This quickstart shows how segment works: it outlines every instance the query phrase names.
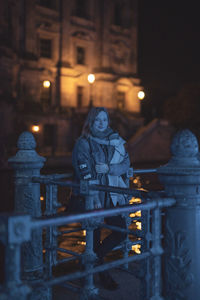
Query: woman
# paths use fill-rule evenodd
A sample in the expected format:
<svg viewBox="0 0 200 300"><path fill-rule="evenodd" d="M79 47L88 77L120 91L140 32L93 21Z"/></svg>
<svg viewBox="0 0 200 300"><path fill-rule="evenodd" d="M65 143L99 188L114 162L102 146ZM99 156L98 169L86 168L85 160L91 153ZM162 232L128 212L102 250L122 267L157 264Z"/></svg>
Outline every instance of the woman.
<svg viewBox="0 0 200 300"><path fill-rule="evenodd" d="M72 162L75 172L76 181L80 181L81 179L88 180L90 184L95 184L108 185L122 187L127 187L127 175L129 171L130 163L129 157L124 147L125 142L119 135L110 128L109 124L110 122L108 113L106 109L102 107L97 107L91 109L84 124L81 137L77 141L73 150L72 157ZM106 193L102 191L95 191L90 193L87 199L87 203L89 200L89 206L86 208L111 208L120 205L126 204L129 200L126 195L123 195L115 193ZM94 232L94 250L100 262L102 262L105 255L126 238L126 234L120 232L114 231L100 243L100 229L96 229ZM105 218L105 222L110 225L126 228L126 224L125 219L119 215L112 217ZM116 288L117 284L113 280L107 272L99 274L104 287L112 289ZM79 192L75 191L76 195Z"/></svg>

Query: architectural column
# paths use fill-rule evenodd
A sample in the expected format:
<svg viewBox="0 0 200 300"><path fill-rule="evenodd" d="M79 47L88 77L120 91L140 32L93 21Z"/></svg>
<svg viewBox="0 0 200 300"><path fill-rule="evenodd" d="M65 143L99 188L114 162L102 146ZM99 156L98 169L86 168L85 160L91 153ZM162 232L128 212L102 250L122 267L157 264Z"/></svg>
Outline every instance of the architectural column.
<svg viewBox="0 0 200 300"><path fill-rule="evenodd" d="M200 261L199 257L200 245L200 162L198 156L198 143L196 137L188 130L184 130L177 133L174 138L171 145L172 159L166 164L158 169L160 180L164 185L167 196L172 197L176 199L176 204L172 207L166 209L164 227L164 271L163 275L164 287L164 299L175 300L187 300L200 299L200 287L199 283L200 277Z"/></svg>

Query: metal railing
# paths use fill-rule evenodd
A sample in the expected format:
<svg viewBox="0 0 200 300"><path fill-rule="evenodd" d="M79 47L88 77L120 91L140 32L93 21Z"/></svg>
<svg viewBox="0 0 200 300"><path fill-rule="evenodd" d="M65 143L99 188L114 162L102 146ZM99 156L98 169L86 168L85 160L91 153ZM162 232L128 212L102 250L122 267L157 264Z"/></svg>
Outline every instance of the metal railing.
<svg viewBox="0 0 200 300"><path fill-rule="evenodd" d="M70 174L57 174L51 175L33 177L31 182L45 184L46 188L46 204L44 217L38 219L34 219L26 215L15 216L9 215L1 217L1 228L7 228L3 232L1 229L1 240L6 248L6 262L5 283L2 287L2 295L9 295L10 299L15 299L17 294L23 299L27 299L27 295L34 289L46 288L46 299L51 299L51 287L60 284L65 284L67 288L78 292L79 288L71 285L70 282L75 279L85 277L85 283L82 292L81 298L86 299L98 294L98 290L95 286L93 280L93 274L105 270L123 265L126 269L129 262L138 261L145 261L144 269L146 280L146 299L161 299L161 256L163 252L161 244L162 235L161 220L162 215L161 210L166 207L171 206L175 203L174 199L161 197L159 193L150 193L139 190L98 185L89 185L87 181L82 181L80 185L72 181L60 180L69 178ZM58 202L57 192L59 186L74 188L79 189L82 195L87 195L90 190L94 190L119 193L129 195L142 199L141 203L108 209L104 209L94 210L79 214L73 215L61 215L56 212L60 205ZM44 273L41 279L27 282L21 280L20 249L25 242L31 241L31 232L45 227L45 245ZM126 233L128 238L117 248L122 250L124 255L123 258L96 266L96 256L93 250L93 232L97 227L106 228ZM81 254L71 250L60 248L57 242L58 235L86 229L86 240L85 251ZM54 278L52 268L54 267L73 260L79 260L84 267L84 270L61 276ZM127 221L127 228L125 229L116 226L112 226L102 223L103 218L119 214L125 216ZM81 223L81 227L74 230L70 230L58 231L58 227L75 222ZM133 220L138 220L142 221L142 230L130 230L129 226ZM141 253L133 255L129 254L133 244L141 244ZM60 251L71 256L63 259L58 259L57 255ZM140 210L142 213L141 217L134 217L132 220L129 215ZM140 173L156 172L155 168L148 170L139 170L135 173ZM130 241L128 236L133 236L134 240ZM11 284L13 292L8 291ZM91 207L90 203L86 203L86 207ZM14 274L11 270L15 270Z"/></svg>

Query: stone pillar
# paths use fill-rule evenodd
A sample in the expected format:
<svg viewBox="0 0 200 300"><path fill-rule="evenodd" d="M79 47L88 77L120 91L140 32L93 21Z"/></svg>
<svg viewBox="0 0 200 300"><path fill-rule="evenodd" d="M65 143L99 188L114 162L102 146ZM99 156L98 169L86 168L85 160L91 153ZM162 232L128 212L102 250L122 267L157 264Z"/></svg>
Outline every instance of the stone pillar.
<svg viewBox="0 0 200 300"><path fill-rule="evenodd" d="M164 228L164 271L163 275L164 285L164 295L166 300L189 300L200 299L200 260L199 256L200 248L200 162L198 158L198 143L196 137L188 130L184 130L177 133L174 138L171 145L172 159L166 164L158 169L160 180L164 185L165 191L167 195L176 199L176 205L166 209Z"/></svg>
<svg viewBox="0 0 200 300"><path fill-rule="evenodd" d="M40 176L40 170L43 166L46 159L38 155L35 150L36 144L35 140L33 136L30 132L23 132L19 137L17 147L18 147L18 151L15 156L10 158L9 162L15 171L15 212L25 213L32 216L37 218L41 216L40 189L40 184L32 182L32 176ZM23 244L22 249L22 279L29 281L39 279L43 277L43 257L42 234L42 229L37 229L32 232L31 241ZM46 295L46 290L41 289L40 291L37 290L33 291L31 299L40 299L42 293L42 299L50 299ZM48 290L47 294L50 292Z"/></svg>

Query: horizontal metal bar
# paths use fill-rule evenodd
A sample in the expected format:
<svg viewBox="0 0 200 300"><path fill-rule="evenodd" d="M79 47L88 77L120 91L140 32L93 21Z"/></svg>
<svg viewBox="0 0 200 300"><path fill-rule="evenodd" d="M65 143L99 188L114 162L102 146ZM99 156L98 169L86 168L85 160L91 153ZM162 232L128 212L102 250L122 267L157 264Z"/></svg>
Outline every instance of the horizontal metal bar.
<svg viewBox="0 0 200 300"><path fill-rule="evenodd" d="M136 197L143 197L147 195L147 192L142 190L133 189L123 188L113 186L99 185L95 185L91 184L90 186L89 182L87 186L88 190L95 190L99 191L112 192L122 194L130 195ZM80 184L76 183L72 181L63 181L53 180L49 183L53 184L66 187L72 187L77 189L80 190ZM87 185L87 182L86 183Z"/></svg>
<svg viewBox="0 0 200 300"><path fill-rule="evenodd" d="M110 229L111 230L125 233L133 235L136 235L136 233L131 230L122 228L117 226L114 226L102 223L102 224L99 225L99 227L104 228Z"/></svg>
<svg viewBox="0 0 200 300"><path fill-rule="evenodd" d="M134 261L137 261L145 259L151 256L152 254L149 252L144 252L144 253L137 255L130 256L126 258L124 258L114 261L98 266L92 269L80 272L81 271L76 272L56 278L50 279L51 280L40 282L42 281L34 282L29 282L29 283L32 287L36 286L37 287L44 286L48 287L53 286L66 281L70 281L76 279L87 276L87 275L92 274L99 272L101 272L121 265L127 263Z"/></svg>
<svg viewBox="0 0 200 300"><path fill-rule="evenodd" d="M80 227L79 229L69 230L59 231L59 234L67 234L77 232L82 231L84 230Z"/></svg>
<svg viewBox="0 0 200 300"><path fill-rule="evenodd" d="M76 260L82 258L80 257L81 258L72 256L67 258L57 260L55 265L57 266L58 265L71 261Z"/></svg>
<svg viewBox="0 0 200 300"><path fill-rule="evenodd" d="M89 190L95 190L99 191L112 192L121 194L130 195L136 197L143 197L148 194L147 193L147 192L135 189L131 189L116 187L112 186L98 185L90 185L88 186Z"/></svg>
<svg viewBox="0 0 200 300"><path fill-rule="evenodd" d="M78 183L74 183L74 181L58 181L58 179L60 179L72 177L73 176L65 176L56 178L52 177L50 177L52 175L49 175L49 177L40 176L41 177L32 177L32 182L37 183L45 184L60 185L72 187L79 187L79 184ZM66 183L65 184L65 185L62 184ZM71 173L70 175L72 175Z"/></svg>
<svg viewBox="0 0 200 300"><path fill-rule="evenodd" d="M56 248L57 251L69 254L74 256L79 257L82 255L78 253L73 251L62 248Z"/></svg>
<svg viewBox="0 0 200 300"><path fill-rule="evenodd" d="M136 174L140 174L153 173L157 173L157 169L151 168L153 169L133 169L133 173Z"/></svg>
<svg viewBox="0 0 200 300"><path fill-rule="evenodd" d="M123 247L122 243L121 245L120 243L119 245L112 249L112 251L117 250L121 250ZM136 241L131 242L130 240L131 244L134 245L139 245L137 244L141 245L142 243L142 241L140 240Z"/></svg>
<svg viewBox="0 0 200 300"><path fill-rule="evenodd" d="M135 205L130 205L109 209L100 209L80 214L69 215L65 216L55 217L46 217L42 219L33 219L32 223L31 225L32 229L40 227L44 227L54 225L54 226L58 226L71 223L80 222L86 219L89 219L93 217L97 218L100 217L106 217L114 215L118 215L127 212L132 212L140 210L145 210L154 209L157 207L161 207L159 208L171 206L176 203L176 200L172 198L160 198L155 200L149 201L146 203L139 204Z"/></svg>
<svg viewBox="0 0 200 300"><path fill-rule="evenodd" d="M74 286L70 284L66 283L61 284L58 286L61 286L70 290L74 292L78 292L79 293L82 288L83 287Z"/></svg>

